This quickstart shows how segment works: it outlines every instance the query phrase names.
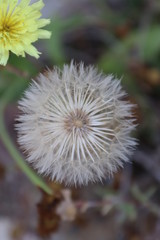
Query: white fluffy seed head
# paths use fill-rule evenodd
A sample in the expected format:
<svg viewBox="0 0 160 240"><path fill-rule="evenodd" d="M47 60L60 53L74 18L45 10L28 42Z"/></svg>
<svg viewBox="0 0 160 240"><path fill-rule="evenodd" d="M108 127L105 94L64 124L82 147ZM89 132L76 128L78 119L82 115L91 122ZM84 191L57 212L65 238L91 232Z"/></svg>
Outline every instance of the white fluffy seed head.
<svg viewBox="0 0 160 240"><path fill-rule="evenodd" d="M135 139L130 136L131 131L135 128L131 111L133 106L123 98L127 96L121 88L120 81L114 78L110 75L106 76L98 73L96 69L91 66L85 68L82 63L78 66L74 65L73 62L69 65L64 65L62 70L56 68L52 71L50 70L45 74L40 74L37 81L33 81L22 100L19 103L19 107L22 112L18 119L17 129L18 131L18 142L26 153L28 162L33 164L40 174L50 176L52 180L63 182L67 185L77 185L88 184L89 181L94 182L100 180L106 176L110 175L123 165L123 162L127 162L132 151L136 143Z"/></svg>

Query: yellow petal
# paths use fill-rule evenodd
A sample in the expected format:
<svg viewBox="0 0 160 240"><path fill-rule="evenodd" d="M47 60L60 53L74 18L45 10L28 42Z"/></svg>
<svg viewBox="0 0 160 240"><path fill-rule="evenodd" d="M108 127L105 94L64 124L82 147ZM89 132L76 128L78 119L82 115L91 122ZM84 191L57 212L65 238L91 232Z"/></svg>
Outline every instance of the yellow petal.
<svg viewBox="0 0 160 240"><path fill-rule="evenodd" d="M9 51L5 51L2 53L0 53L0 64L4 66L6 65L9 57Z"/></svg>
<svg viewBox="0 0 160 240"><path fill-rule="evenodd" d="M51 36L51 32L46 30L41 29L39 30L38 31L38 37L42 39L49 39Z"/></svg>
<svg viewBox="0 0 160 240"><path fill-rule="evenodd" d="M32 8L37 10L41 10L44 6L44 4L42 0L41 0L37 2L33 4L32 3Z"/></svg>
<svg viewBox="0 0 160 240"><path fill-rule="evenodd" d="M49 24L50 23L50 19L40 19L37 24L39 29L40 28L41 28Z"/></svg>
<svg viewBox="0 0 160 240"><path fill-rule="evenodd" d="M39 53L36 48L34 46L30 45L26 47L25 52L32 56L36 58L39 58L40 51Z"/></svg>

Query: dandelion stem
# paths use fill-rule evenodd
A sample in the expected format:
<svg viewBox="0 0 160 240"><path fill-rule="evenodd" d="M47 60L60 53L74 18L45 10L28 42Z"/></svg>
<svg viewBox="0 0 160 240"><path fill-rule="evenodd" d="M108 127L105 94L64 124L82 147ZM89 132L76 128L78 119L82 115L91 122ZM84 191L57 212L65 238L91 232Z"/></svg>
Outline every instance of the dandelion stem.
<svg viewBox="0 0 160 240"><path fill-rule="evenodd" d="M4 122L4 110L8 103L11 99L13 97L16 84L16 81L5 93L2 97L0 104L0 137L4 145L8 151L19 167L27 176L33 184L40 188L48 194L52 194L53 193L50 187L33 171L25 162L21 155L12 141L9 135Z"/></svg>
<svg viewBox="0 0 160 240"><path fill-rule="evenodd" d="M10 136L9 136L5 126L2 114L1 113L0 120L0 137L2 141L9 153L10 153L12 157L20 168L28 177L33 184L43 189L46 193L51 194L52 194L52 190L47 185L41 178L37 176L35 172L26 164L10 138Z"/></svg>

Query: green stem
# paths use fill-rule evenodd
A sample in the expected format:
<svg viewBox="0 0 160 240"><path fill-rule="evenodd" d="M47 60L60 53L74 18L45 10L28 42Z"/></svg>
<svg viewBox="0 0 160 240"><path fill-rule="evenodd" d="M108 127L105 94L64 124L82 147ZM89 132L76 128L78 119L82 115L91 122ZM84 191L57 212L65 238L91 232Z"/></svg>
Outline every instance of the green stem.
<svg viewBox="0 0 160 240"><path fill-rule="evenodd" d="M24 161L17 149L14 145L12 141L9 136L5 126L4 121L2 114L2 112L0 112L0 135L1 139L3 142L6 148L13 158L22 171L26 174L32 183L37 186L44 190L46 193L51 194L52 194L52 191L46 183L39 177L36 174Z"/></svg>
<svg viewBox="0 0 160 240"><path fill-rule="evenodd" d="M40 188L48 194L53 194L53 192L51 188L44 182L42 178L37 175L26 163L19 152L14 144L11 139L6 128L4 121L4 111L9 102L11 102L14 97L16 93L16 90L19 84L19 81L15 81L7 90L3 95L1 99L0 100L0 137L3 143L8 151L19 167L27 176L33 184Z"/></svg>

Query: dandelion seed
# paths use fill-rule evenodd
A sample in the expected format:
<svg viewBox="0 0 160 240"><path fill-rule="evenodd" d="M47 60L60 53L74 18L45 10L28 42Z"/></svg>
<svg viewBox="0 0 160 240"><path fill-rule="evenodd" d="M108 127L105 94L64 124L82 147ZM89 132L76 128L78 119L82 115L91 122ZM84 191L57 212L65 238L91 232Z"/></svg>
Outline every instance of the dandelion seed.
<svg viewBox="0 0 160 240"><path fill-rule="evenodd" d="M45 26L50 23L50 19L40 19L41 15L40 11L44 5L42 0L39 1L29 6L30 0L0 0L0 65L6 65L8 60L10 51L18 56L22 55L21 56L25 57L25 53L26 53L38 59L40 53L37 50L32 44L32 43L36 41L40 38L44 39L46 38L50 38L50 32L42 29Z"/></svg>
<svg viewBox="0 0 160 240"><path fill-rule="evenodd" d="M77 185L88 184L88 182L95 182L109 176L119 168L123 166L123 162L127 162L136 144L135 139L130 136L131 131L135 128L132 117L132 106L129 102L124 101L125 93L122 89L119 80L115 79L111 75L107 76L98 73L96 69L90 66L85 68L83 64L77 66L72 63L69 65L65 65L62 70L55 68L53 71L49 70L46 75L40 74L37 82L33 81L30 87L26 92L24 97L19 103L19 107L22 112L18 119L19 123L17 125L19 143L28 155L27 159L38 171L41 174L50 176L52 180L63 182L67 185Z"/></svg>

